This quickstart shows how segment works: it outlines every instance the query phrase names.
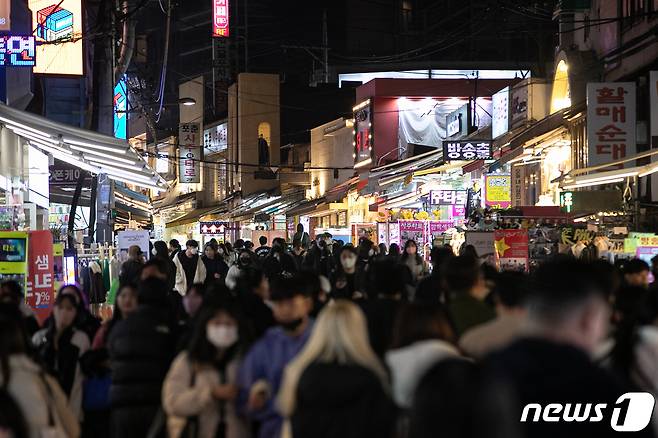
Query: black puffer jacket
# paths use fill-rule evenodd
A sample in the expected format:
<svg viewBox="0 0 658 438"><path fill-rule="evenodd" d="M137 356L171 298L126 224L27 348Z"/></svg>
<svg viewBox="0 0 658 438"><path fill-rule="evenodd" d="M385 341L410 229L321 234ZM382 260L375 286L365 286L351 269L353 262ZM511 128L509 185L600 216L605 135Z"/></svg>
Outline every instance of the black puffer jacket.
<svg viewBox="0 0 658 438"><path fill-rule="evenodd" d="M140 306L136 312L114 326L108 341L112 373L112 382L110 390L110 400L113 410L146 407L156 407L160 405L162 383L165 377L175 353L175 336L167 308L148 306ZM151 419L143 419L150 424Z"/></svg>
<svg viewBox="0 0 658 438"><path fill-rule="evenodd" d="M367 437L388 438L393 435L396 415L394 404L384 390L380 381L371 371L357 365L342 365L330 363L313 363L301 375L296 394L296 408L291 418L293 437L310 438L358 438Z"/></svg>

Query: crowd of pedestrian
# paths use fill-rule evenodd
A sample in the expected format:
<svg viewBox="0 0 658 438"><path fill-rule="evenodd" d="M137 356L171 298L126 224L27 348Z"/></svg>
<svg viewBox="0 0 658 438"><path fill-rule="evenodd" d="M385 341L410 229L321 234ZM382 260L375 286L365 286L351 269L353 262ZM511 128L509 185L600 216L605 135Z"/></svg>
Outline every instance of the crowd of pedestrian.
<svg viewBox="0 0 658 438"><path fill-rule="evenodd" d="M102 323L88 311L84 294L74 285L66 285L57 293L51 316L40 326L24 304L22 289L12 280L0 285L0 437L58 437L293 438L557 437L612 436L612 411L619 397L628 392L658 393L658 291L650 282L654 269L637 258L614 266L604 261L588 262L558 255L530 273L495 272L468 247L458 256L448 247L433 247L429 266L414 241L388 247L363 239L355 246L335 240L328 233L312 240L301 227L290 245L283 239L259 238L259 247L239 239L232 244L211 241L200 251L198 242L155 242L148 263L137 246L129 250L130 258L123 266L112 318ZM638 434L649 437L658 431L658 421L653 421ZM525 412L528 405L539 406L540 411ZM625 421L615 409L617 425Z"/></svg>

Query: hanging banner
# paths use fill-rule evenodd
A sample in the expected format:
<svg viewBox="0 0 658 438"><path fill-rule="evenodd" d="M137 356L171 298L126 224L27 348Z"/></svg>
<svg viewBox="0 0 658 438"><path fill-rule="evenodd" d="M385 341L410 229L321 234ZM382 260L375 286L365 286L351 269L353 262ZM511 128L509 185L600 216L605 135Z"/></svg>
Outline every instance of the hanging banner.
<svg viewBox="0 0 658 438"><path fill-rule="evenodd" d="M588 166L592 166L604 164L636 154L636 83L628 82L610 83L587 83L587 124L588 146ZM625 167L633 167L637 164L633 161L606 169L606 170L619 169Z"/></svg>
<svg viewBox="0 0 658 438"><path fill-rule="evenodd" d="M405 220L399 221L400 239L400 245L405 245L408 240L414 240L419 248L418 252L421 253L420 247L421 249L424 244L424 222L415 220Z"/></svg>
<svg viewBox="0 0 658 438"><path fill-rule="evenodd" d="M182 123L179 127L179 183L200 183L201 171L200 160L202 160L201 136L199 123Z"/></svg>
<svg viewBox="0 0 658 438"><path fill-rule="evenodd" d="M528 234L526 230L494 230L494 244L499 264L500 271L514 271L529 272L529 245Z"/></svg>
<svg viewBox="0 0 658 438"><path fill-rule="evenodd" d="M445 233L449 229L453 227L454 225L452 221L430 221L429 226L429 232L431 236L438 235Z"/></svg>
<svg viewBox="0 0 658 438"><path fill-rule="evenodd" d="M511 207L511 175L507 174L493 174L489 175L485 175L485 206L498 209L506 209Z"/></svg>
<svg viewBox="0 0 658 438"><path fill-rule="evenodd" d="M119 231L117 235L118 257L120 262L123 262L128 259L128 251L130 247L134 245L139 246L146 260L148 260L150 255L150 235L148 230L127 230L125 231Z"/></svg>
<svg viewBox="0 0 658 438"><path fill-rule="evenodd" d="M26 290L25 296L28 306L34 311L37 318L41 324L49 315L52 310L54 299L54 265L53 242L52 233L48 230L30 231L29 240L28 277L25 290Z"/></svg>

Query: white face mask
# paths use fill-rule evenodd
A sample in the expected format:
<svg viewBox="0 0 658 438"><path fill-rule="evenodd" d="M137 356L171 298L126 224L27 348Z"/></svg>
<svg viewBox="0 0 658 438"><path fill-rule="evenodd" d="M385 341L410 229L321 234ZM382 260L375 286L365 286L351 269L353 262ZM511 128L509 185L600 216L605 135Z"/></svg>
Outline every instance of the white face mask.
<svg viewBox="0 0 658 438"><path fill-rule="evenodd" d="M352 256L353 257L349 257L343 258L341 260L342 266L346 269L350 269L354 268L355 265L357 260L356 257Z"/></svg>
<svg viewBox="0 0 658 438"><path fill-rule="evenodd" d="M191 249L190 247L190 252L192 255L196 255L198 252L198 248L196 248L192 247Z"/></svg>
<svg viewBox="0 0 658 438"><path fill-rule="evenodd" d="M217 250L217 254L221 256L224 254L224 250L222 248L218 248Z"/></svg>
<svg viewBox="0 0 658 438"><path fill-rule="evenodd" d="M217 348L228 348L237 342L238 338L238 331L236 326L221 325L209 324L207 327L207 340Z"/></svg>
<svg viewBox="0 0 658 438"><path fill-rule="evenodd" d="M370 249L368 253L369 257L372 257L374 254L374 249Z"/></svg>
<svg viewBox="0 0 658 438"><path fill-rule="evenodd" d="M151 251L151 252L153 256L157 256L157 251L154 247Z"/></svg>

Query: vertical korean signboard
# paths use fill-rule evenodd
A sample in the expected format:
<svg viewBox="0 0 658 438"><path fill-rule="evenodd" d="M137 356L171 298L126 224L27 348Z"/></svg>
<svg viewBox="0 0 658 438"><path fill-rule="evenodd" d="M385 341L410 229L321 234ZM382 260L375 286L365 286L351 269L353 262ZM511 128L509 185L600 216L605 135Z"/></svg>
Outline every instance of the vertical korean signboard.
<svg viewBox="0 0 658 438"><path fill-rule="evenodd" d="M370 100L367 100L353 108L354 116L354 152L355 168L367 165L372 162L373 135L372 122L372 106Z"/></svg>
<svg viewBox="0 0 658 438"><path fill-rule="evenodd" d="M179 183L200 183L200 178L201 170L200 161L202 157L201 136L199 123L182 123L179 128Z"/></svg>
<svg viewBox="0 0 658 438"><path fill-rule="evenodd" d="M622 83L588 83L587 88L587 104L588 166L604 164L631 156L636 155L636 91L634 83L626 82ZM617 165L616 169L635 166L634 161L623 164ZM606 170L611 170L616 167L611 167Z"/></svg>
<svg viewBox="0 0 658 438"><path fill-rule="evenodd" d="M114 111L114 128L113 133L116 138L127 139L127 93L125 76L118 81L118 82L114 88L114 95L113 99Z"/></svg>
<svg viewBox="0 0 658 438"><path fill-rule="evenodd" d="M28 277L26 287L26 297L27 303L34 311L39 321L43 322L51 312L54 299L54 270L53 239L50 230L30 231L29 238Z"/></svg>
<svg viewBox="0 0 658 438"><path fill-rule="evenodd" d="M229 0L213 0L213 37L229 37Z"/></svg>
<svg viewBox="0 0 658 438"><path fill-rule="evenodd" d="M506 87L492 96L493 107L492 110L492 138L496 138L508 132L509 128L510 88Z"/></svg>

